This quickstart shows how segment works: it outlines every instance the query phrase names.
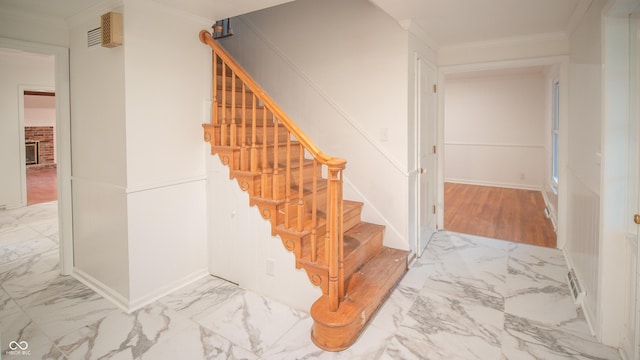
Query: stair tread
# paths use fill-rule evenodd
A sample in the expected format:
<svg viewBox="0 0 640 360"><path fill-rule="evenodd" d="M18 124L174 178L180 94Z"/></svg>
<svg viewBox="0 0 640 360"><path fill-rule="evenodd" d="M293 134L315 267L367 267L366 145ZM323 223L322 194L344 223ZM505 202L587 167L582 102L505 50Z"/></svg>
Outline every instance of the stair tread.
<svg viewBox="0 0 640 360"><path fill-rule="evenodd" d="M383 231L385 227L381 225L365 222L361 222L344 233L344 246L343 253L345 262L348 262L350 257L366 244L365 243L377 235L381 231ZM325 251L324 245L321 243L318 247L318 260L314 262L310 257L310 250L306 246L301 255L300 264L312 265L321 269L328 268L323 259Z"/></svg>

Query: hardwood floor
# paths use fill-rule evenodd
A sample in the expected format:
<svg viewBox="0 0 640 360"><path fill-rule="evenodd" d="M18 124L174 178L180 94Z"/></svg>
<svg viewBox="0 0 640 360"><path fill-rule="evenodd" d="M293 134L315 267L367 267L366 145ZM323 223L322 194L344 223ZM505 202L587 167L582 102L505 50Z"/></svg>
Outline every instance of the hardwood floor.
<svg viewBox="0 0 640 360"><path fill-rule="evenodd" d="M537 191L451 183L445 183L445 229L451 231L553 248L556 248L556 237L551 220L546 217L544 212L545 204L541 193Z"/></svg>
<svg viewBox="0 0 640 360"><path fill-rule="evenodd" d="M57 173L55 168L51 169L27 170L27 201L28 205L57 200Z"/></svg>

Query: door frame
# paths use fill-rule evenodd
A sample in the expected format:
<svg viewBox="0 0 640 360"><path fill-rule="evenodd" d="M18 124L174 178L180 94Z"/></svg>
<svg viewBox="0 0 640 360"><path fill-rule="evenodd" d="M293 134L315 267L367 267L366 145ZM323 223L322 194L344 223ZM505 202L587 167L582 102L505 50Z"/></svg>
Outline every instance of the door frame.
<svg viewBox="0 0 640 360"><path fill-rule="evenodd" d="M60 271L63 276L71 274L73 267L73 240L71 170L71 128L70 105L70 85L69 48L0 37L0 47L24 51L24 52L54 56L55 68L56 118L56 142L57 146L56 153L58 184L58 219L60 263Z"/></svg>

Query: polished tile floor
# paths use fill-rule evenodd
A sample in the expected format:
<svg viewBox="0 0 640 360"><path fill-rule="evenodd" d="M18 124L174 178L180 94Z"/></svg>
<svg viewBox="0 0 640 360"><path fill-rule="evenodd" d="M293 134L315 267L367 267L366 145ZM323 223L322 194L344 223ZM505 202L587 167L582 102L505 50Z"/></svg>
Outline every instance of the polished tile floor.
<svg viewBox="0 0 640 360"><path fill-rule="evenodd" d="M564 279L567 270L561 251L441 231L430 243L424 256L415 263L355 345L341 353L323 352L312 344L309 334L312 321L307 312L294 309L214 277L206 277L138 311L127 314L73 278L59 276L58 269L56 202L51 202L8 211L0 211L0 332L2 359L375 359L618 359L617 350L599 344L591 335L581 310L574 306Z"/></svg>

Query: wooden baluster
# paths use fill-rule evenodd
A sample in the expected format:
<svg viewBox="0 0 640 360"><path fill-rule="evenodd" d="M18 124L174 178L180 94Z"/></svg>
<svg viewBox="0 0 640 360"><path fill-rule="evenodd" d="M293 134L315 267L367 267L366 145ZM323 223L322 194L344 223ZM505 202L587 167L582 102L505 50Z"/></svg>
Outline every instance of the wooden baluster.
<svg viewBox="0 0 640 360"><path fill-rule="evenodd" d="M228 146L227 138L228 136L227 129L226 100L226 70L227 66L226 66L223 61L222 66L222 74L221 79L222 83L221 104L222 119L221 124L221 141L220 146Z"/></svg>
<svg viewBox="0 0 640 360"><path fill-rule="evenodd" d="M298 208L297 214L298 218L297 225L297 231L301 233L304 229L304 188L303 184L304 178L304 149L302 145L303 144L299 144L299 163L298 196Z"/></svg>
<svg viewBox="0 0 640 360"><path fill-rule="evenodd" d="M262 157L261 166L262 170L261 183L261 198L267 198L268 189L267 184L268 186L267 177L267 142L268 144L267 137L267 111L266 106L263 106L263 126L262 149Z"/></svg>
<svg viewBox="0 0 640 360"><path fill-rule="evenodd" d="M242 98L241 105L242 103L241 128L241 149L240 153L241 165L241 171L247 171L249 167L248 150L246 142L246 87L243 81L241 85L242 86L242 90L241 94Z"/></svg>
<svg viewBox="0 0 640 360"><path fill-rule="evenodd" d="M213 145L218 146L220 139L215 134L217 134L217 129L215 129L215 125L219 125L218 114L218 86L217 73L218 69L217 62L218 56L214 49L212 52L212 71L213 77L212 92L211 115L211 121L214 126L214 133Z"/></svg>
<svg viewBox="0 0 640 360"><path fill-rule="evenodd" d="M230 139L229 146L236 147L237 143L237 122L236 117L237 119L236 94L236 76L232 69L231 74L232 78L231 83L231 110L230 129L230 133L229 137Z"/></svg>
<svg viewBox="0 0 640 360"><path fill-rule="evenodd" d="M334 312L337 311L341 300L343 296L344 286L344 277L343 260L341 257L343 254L340 244L340 236L339 232L342 227L340 224L342 217L339 213L342 209L341 200L342 192L340 188L341 182L341 173L345 166L344 160L330 160L328 163L328 188L329 198L327 218L327 222L329 238L327 251L329 259L328 263L329 273L329 277L328 290L330 311Z"/></svg>
<svg viewBox="0 0 640 360"><path fill-rule="evenodd" d="M274 114L273 120L274 124L274 128L273 132L274 136L273 151L273 170L272 187L273 191L272 198L277 200L281 199L280 187L281 187L280 175L279 162L279 139L278 137L279 121Z"/></svg>
<svg viewBox="0 0 640 360"><path fill-rule="evenodd" d="M291 202L290 198L291 194L291 144L290 133L287 132L286 154L285 175L285 228L288 229L290 228L290 215L291 217L290 208Z"/></svg>
<svg viewBox="0 0 640 360"><path fill-rule="evenodd" d="M252 134L250 156L250 171L254 173L258 171L258 151L256 143L257 141L257 99L254 93L252 96Z"/></svg>
<svg viewBox="0 0 640 360"><path fill-rule="evenodd" d="M340 170L339 175L338 198L339 211L338 212L338 242L339 256L338 254L339 262L338 266L339 268L339 287L338 292L341 303L345 297L345 288L344 265L344 213L343 190L343 170Z"/></svg>
<svg viewBox="0 0 640 360"><path fill-rule="evenodd" d="M317 170L316 172L317 165L317 161L314 157L313 164L312 187L312 208L311 231L311 260L315 262L317 259Z"/></svg>

